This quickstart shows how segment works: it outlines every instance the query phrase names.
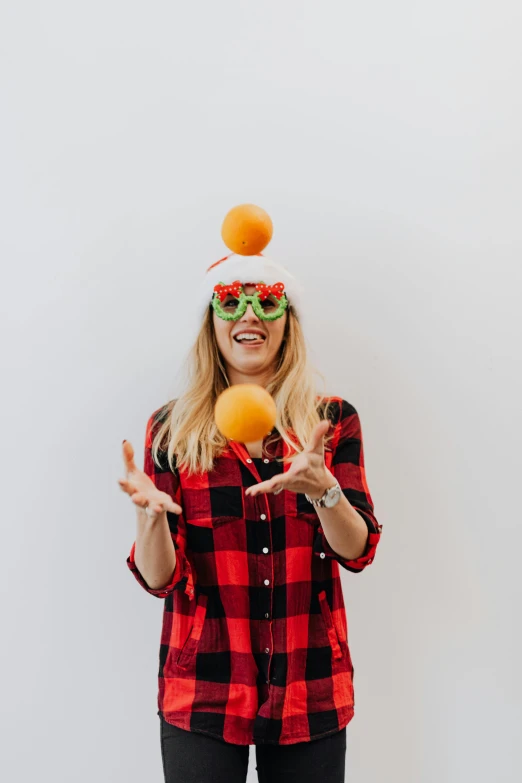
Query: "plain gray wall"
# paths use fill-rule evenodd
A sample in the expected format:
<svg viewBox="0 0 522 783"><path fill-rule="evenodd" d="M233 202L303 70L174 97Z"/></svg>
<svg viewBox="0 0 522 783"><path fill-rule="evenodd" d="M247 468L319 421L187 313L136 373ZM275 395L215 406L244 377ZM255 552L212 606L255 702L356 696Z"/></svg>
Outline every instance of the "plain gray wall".
<svg viewBox="0 0 522 783"><path fill-rule="evenodd" d="M206 266L225 254L219 228L228 208L247 200L268 210L276 227L269 253L291 269L315 296L308 337L314 362L327 376L329 392L347 397L358 409L363 426L368 480L383 534L376 560L362 575L343 574L355 683L356 714L348 729L347 781L409 783L511 782L519 779L522 714L520 619L521 246L522 12L516 0L358 3L275 0L194 3L32 0L2 4L0 15L2 278L2 515L1 776L10 783L35 781L125 783L162 780L156 696L162 601L142 591L124 564L135 536L135 509L119 488L122 438L131 440L141 462L146 418L176 392L188 341L192 290ZM249 781L256 780L252 752Z"/></svg>

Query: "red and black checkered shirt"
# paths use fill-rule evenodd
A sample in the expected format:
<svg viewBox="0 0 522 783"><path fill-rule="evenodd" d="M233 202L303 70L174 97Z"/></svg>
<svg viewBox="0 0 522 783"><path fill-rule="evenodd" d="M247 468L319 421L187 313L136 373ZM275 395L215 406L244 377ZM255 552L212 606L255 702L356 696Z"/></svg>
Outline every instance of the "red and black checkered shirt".
<svg viewBox="0 0 522 783"><path fill-rule="evenodd" d="M184 509L181 515L166 513L176 552L176 567L170 582L164 589L151 589L135 566L135 541L126 563L144 590L165 600L159 658L158 716L183 729L204 733L235 744L289 744L316 739L337 732L346 726L354 715L353 666L348 643L347 623L339 567L358 574L373 561L383 527L377 523L365 475L361 425L354 406L334 396L328 414L334 428L324 459L348 499L368 525L368 540L363 555L353 560L342 558L329 545L314 509L303 494L287 491L245 497L245 488L280 473L285 467L275 459L288 453L286 444L279 436L273 458L251 458L244 444L231 441L211 472L190 476L181 470L170 471L165 455L160 466L152 462L151 442L164 408L154 412L147 422L144 469L159 489L166 492Z"/></svg>

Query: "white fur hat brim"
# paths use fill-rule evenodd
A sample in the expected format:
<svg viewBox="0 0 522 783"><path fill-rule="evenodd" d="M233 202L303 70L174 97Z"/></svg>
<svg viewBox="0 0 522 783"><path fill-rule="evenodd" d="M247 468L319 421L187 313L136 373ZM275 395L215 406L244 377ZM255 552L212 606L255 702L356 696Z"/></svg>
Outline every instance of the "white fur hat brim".
<svg viewBox="0 0 522 783"><path fill-rule="evenodd" d="M269 286L280 282L284 284L284 289L289 302L292 306L300 320L302 315L302 288L293 275L281 265L263 255L246 256L235 254L231 254L221 261L210 267L206 274L200 289L200 300L199 307L202 319L212 299L215 285L220 284L229 285L238 279L242 284L263 282Z"/></svg>

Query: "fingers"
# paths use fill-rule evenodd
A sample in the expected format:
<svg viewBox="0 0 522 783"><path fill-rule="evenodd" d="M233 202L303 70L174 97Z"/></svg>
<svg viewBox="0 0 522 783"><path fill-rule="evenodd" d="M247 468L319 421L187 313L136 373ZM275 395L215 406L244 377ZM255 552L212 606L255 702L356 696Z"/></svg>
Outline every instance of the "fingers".
<svg viewBox="0 0 522 783"><path fill-rule="evenodd" d="M134 450L130 442L125 439L122 444L122 447L124 463L127 473L137 469L134 459Z"/></svg>
<svg viewBox="0 0 522 783"><path fill-rule="evenodd" d="M131 495L137 492L137 488L132 482L127 479L120 478L118 481L122 490L128 494Z"/></svg>
<svg viewBox="0 0 522 783"><path fill-rule="evenodd" d="M150 510L157 514L164 512L169 512L178 515L182 513L181 507L170 499L162 501L156 501L149 503L145 497L145 504L142 506L141 499L142 495L138 497L140 502L138 504L143 507L148 511Z"/></svg>
<svg viewBox="0 0 522 783"><path fill-rule="evenodd" d="M131 494L131 499L134 504L145 510L153 511L160 514L163 509L156 501L150 502L148 498L141 492L136 491Z"/></svg>
<svg viewBox="0 0 522 783"><path fill-rule="evenodd" d="M178 514L181 513L181 508L169 498L166 500L161 499L150 501L148 497L142 493L136 492L131 496L131 500L138 506L143 509L148 513L157 515L167 511Z"/></svg>
<svg viewBox="0 0 522 783"><path fill-rule="evenodd" d="M284 476L279 476L247 488L244 494L255 498L256 495L270 492L277 494L282 491L287 483Z"/></svg>
<svg viewBox="0 0 522 783"><path fill-rule="evenodd" d="M309 443L304 451L316 453L322 456L324 455L324 437L328 432L330 425L329 421L324 420L317 424L313 431Z"/></svg>
<svg viewBox="0 0 522 783"><path fill-rule="evenodd" d="M163 511L167 511L178 515L182 513L182 509L178 504L173 501L167 493L161 493L160 497L151 502L146 495L138 491L137 487L129 480L120 478L118 481L122 490L127 493L135 504L145 509L148 508L159 514Z"/></svg>

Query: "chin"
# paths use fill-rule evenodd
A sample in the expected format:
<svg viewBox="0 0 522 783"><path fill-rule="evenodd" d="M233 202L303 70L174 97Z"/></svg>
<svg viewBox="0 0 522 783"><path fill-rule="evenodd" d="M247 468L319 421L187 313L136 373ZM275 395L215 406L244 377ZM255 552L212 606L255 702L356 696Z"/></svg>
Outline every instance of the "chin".
<svg viewBox="0 0 522 783"><path fill-rule="evenodd" d="M262 370L267 366L267 362L258 359L254 357L250 360L245 360L236 363L236 367L239 372L246 369L250 370L255 369Z"/></svg>
<svg viewBox="0 0 522 783"><path fill-rule="evenodd" d="M242 357L238 360L236 356L233 363L236 370L240 372L246 369L250 370L254 369L258 370L262 370L270 363L267 357L252 356L250 357Z"/></svg>

